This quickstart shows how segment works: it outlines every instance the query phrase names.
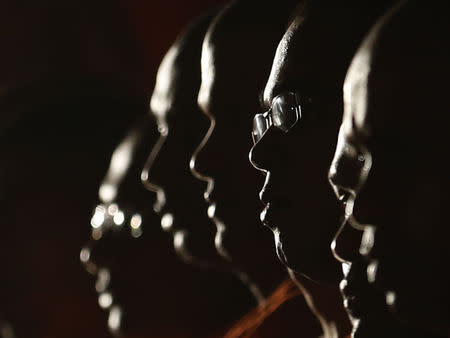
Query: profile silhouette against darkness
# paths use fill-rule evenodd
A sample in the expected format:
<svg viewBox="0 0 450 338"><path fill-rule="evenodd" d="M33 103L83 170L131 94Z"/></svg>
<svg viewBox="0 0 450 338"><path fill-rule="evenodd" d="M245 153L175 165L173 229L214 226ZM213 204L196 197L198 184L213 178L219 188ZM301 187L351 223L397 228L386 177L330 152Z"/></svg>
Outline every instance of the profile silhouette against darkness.
<svg viewBox="0 0 450 338"><path fill-rule="evenodd" d="M256 168L261 170L265 176L265 183L259 195L265 206L261 216L262 222L274 231L278 257L288 267L315 280L331 283L338 283L341 269L330 253L330 244L336 231L336 221L339 217L340 208L329 186L326 175L336 142L343 102L339 97L346 70L359 43L382 8L381 4L372 7L349 1L347 7L322 0L302 7L279 44L270 75L263 93L263 109L268 112L254 116L253 136L255 144L250 152L250 159Z"/></svg>
<svg viewBox="0 0 450 338"><path fill-rule="evenodd" d="M85 245L80 254L80 258L86 269L95 277L95 289L98 295L98 305L108 312L108 326L114 336L136 337L161 335L166 336L204 336L226 325L252 306L252 300L249 293L240 282L229 273L225 275L202 270L198 271L181 261L172 248L171 237L164 233L159 226L160 220L151 207L155 201L155 196L142 185L140 175L143 166L158 136L154 121L148 114L137 121L117 147L113 153L108 171L100 186L99 193L100 204L95 208L91 221L92 237Z"/></svg>
<svg viewBox="0 0 450 338"><path fill-rule="evenodd" d="M314 305L324 318L324 331L332 330L335 325L341 336L351 329L342 306L338 286L341 276L340 265L333 257L330 247L336 232L341 208L328 184L327 173L336 143L336 139L342 114L341 92L346 70L359 44L371 25L387 6L387 1L363 3L356 1L345 1L345 5L332 1L312 1L297 9L295 18L278 45L271 72L262 96L262 105L253 120L253 137L254 145L250 153L250 161L265 176L265 182L259 195L264 205L260 220L273 231L278 257L291 270L293 275L311 294ZM332 287L316 291L315 286L303 276ZM348 245L358 245L360 237L348 238Z"/></svg>
<svg viewBox="0 0 450 338"><path fill-rule="evenodd" d="M205 219L205 202L198 196L203 186L190 175L189 166L190 156L208 128L208 120L199 114L196 99L200 83L200 64L201 46L204 35L213 17L212 13L188 27L167 52L159 68L155 88L150 101L150 112L156 121L159 139L152 151L142 173L142 178L144 185L157 194L157 201L153 208L160 214L162 229L173 234L174 247L184 260L201 264L218 264L223 261L214 249L214 224Z"/></svg>
<svg viewBox="0 0 450 338"><path fill-rule="evenodd" d="M92 236L80 252L80 259L89 273L96 277L95 288L98 294L98 305L108 311L108 328L115 334L127 332L140 327L146 321L138 312L143 306L138 306L143 292L148 286L142 283L148 282L143 270L144 262L135 257L149 257L142 243L155 235L154 225L157 218L148 207L154 199L153 195L143 188L139 179L139 173L152 144L156 141L156 133L151 131L153 123L148 116L141 117L113 152L108 170L99 188L99 203L95 208L91 221ZM163 249L163 241L155 242ZM155 271L159 270L154 266Z"/></svg>
<svg viewBox="0 0 450 338"><path fill-rule="evenodd" d="M448 335L448 277L446 273L449 231L446 222L449 212L443 208L447 200L448 178L440 160L448 154L445 120L450 107L448 102L449 52L448 46L449 24L443 3L425 4L419 1L403 1L374 26L357 53L347 74L344 87L345 110L335 155L329 174L330 181L339 199L344 203L346 220L336 241L337 248L345 231L364 231L360 249L336 251L337 258L350 265L362 255L368 259L367 278L383 295L387 304L402 327L413 332L401 336L443 337ZM364 308L370 317L372 308ZM356 298L355 303L365 300Z"/></svg>
<svg viewBox="0 0 450 338"><path fill-rule="evenodd" d="M241 267L260 288L263 295L267 296L281 281L285 273L274 258L273 245L268 231L259 226L257 212L259 203L255 197L258 180L253 174L248 159L247 150L251 142L250 133L252 114L258 107L258 95L267 77L276 46L286 28L291 10L295 5L295 1L267 2L256 3L252 1L235 1L220 13L207 32L202 49L202 82L198 98L198 102L203 112L211 121L210 129L192 157L191 166L194 176L207 183L204 199L209 203L208 216L216 223L217 231L215 244L221 255Z"/></svg>
<svg viewBox="0 0 450 338"><path fill-rule="evenodd" d="M208 119L200 113L197 101L197 96L201 80L200 61L202 42L206 31L217 11L212 11L196 20L184 30L167 52L158 70L155 88L150 101L150 112L156 121L159 138L151 152L142 171L141 178L145 187L155 193L157 200L153 208L161 217L161 228L173 235L173 245L178 255L186 262L203 268L212 269L224 275L222 283L216 281L217 287L223 295L227 293L227 288L240 280L243 284L230 295L240 300L234 302L235 311L237 315L252 305L252 295L257 302L261 301L260 293L249 281L245 273L231 264L218 254L213 243L216 233L214 223L206 217L206 204L202 197L203 184L192 176L189 166L190 157L209 127ZM244 284L248 288L247 295L243 296ZM230 278L235 278L234 282L230 284Z"/></svg>

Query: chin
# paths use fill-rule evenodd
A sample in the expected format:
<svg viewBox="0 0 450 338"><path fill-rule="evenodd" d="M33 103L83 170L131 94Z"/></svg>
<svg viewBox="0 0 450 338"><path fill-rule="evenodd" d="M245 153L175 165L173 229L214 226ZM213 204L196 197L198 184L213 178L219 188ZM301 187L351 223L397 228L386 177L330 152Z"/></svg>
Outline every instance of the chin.
<svg viewBox="0 0 450 338"><path fill-rule="evenodd" d="M341 279L342 275L340 265L340 263L333 258L330 250L322 249L324 250L308 250L308 248L302 247L300 241L296 241L296 238L291 234L289 235L278 228L273 229L276 250L278 258L284 266L314 281L326 284L337 286Z"/></svg>
<svg viewBox="0 0 450 338"><path fill-rule="evenodd" d="M291 267L288 262L287 257L284 251L283 245L283 241L279 231L278 228L276 228L272 230L274 235L274 239L276 251L278 258L285 267L295 270L294 267Z"/></svg>

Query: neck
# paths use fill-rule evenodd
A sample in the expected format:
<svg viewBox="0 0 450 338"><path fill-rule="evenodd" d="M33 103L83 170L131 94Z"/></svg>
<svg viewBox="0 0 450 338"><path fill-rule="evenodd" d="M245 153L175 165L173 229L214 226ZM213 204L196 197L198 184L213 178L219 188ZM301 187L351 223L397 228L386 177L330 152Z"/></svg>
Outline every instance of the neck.
<svg viewBox="0 0 450 338"><path fill-rule="evenodd" d="M311 310L320 322L323 332L323 338L330 338L345 337L349 335L351 331L351 324L344 308L342 299L338 288L320 285L301 275L289 269L288 270L291 278L297 286L303 293L306 301Z"/></svg>

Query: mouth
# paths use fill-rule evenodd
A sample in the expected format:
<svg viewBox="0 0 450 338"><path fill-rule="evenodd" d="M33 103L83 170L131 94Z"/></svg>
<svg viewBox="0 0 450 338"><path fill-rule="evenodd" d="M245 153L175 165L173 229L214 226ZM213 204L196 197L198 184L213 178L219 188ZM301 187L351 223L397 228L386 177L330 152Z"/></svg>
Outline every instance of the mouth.
<svg viewBox="0 0 450 338"><path fill-rule="evenodd" d="M365 272L366 268L366 264L361 264L353 263L350 265L347 263L343 263L344 278L340 282L339 286L343 299L343 303L349 315L354 319L360 319L370 313L371 307L377 305L374 301L373 296L373 292L367 280Z"/></svg>
<svg viewBox="0 0 450 338"><path fill-rule="evenodd" d="M164 208L165 208L166 202L166 198L165 191L161 188L157 188L159 189L155 190L156 195L156 199L153 205L153 210L157 213L162 213Z"/></svg>
<svg viewBox="0 0 450 338"><path fill-rule="evenodd" d="M110 289L111 279L111 275L109 269L103 267L98 269L96 282L95 286L98 296L98 305L104 310L108 312L108 325L109 329L113 332L117 332L120 330L122 319L122 311L121 307L117 304L113 294Z"/></svg>
<svg viewBox="0 0 450 338"><path fill-rule="evenodd" d="M210 202L207 211L207 213L208 217L212 220L214 220L216 216L216 203L212 202L211 204Z"/></svg>
<svg viewBox="0 0 450 338"><path fill-rule="evenodd" d="M271 224L270 219L271 219L270 214L270 203L267 203L262 211L261 210L260 216L260 220L263 224L264 225L269 228L273 231L275 230L275 227Z"/></svg>
<svg viewBox="0 0 450 338"><path fill-rule="evenodd" d="M167 213L163 213L161 217L161 227L163 231L170 232L170 233L174 232L174 218L172 213L166 212Z"/></svg>
<svg viewBox="0 0 450 338"><path fill-rule="evenodd" d="M344 295L344 293L342 293L343 297L343 304L349 315L354 319L359 319L363 316L362 304L360 300L357 296L348 294ZM346 281L342 280L341 283Z"/></svg>
<svg viewBox="0 0 450 338"><path fill-rule="evenodd" d="M226 231L226 227L223 221L218 217L216 213L217 211L215 202L210 202L207 211L208 218L213 221L216 227L216 232L214 242L216 249L222 257L223 257L231 262L231 257L224 245L224 240L223 242L224 235Z"/></svg>

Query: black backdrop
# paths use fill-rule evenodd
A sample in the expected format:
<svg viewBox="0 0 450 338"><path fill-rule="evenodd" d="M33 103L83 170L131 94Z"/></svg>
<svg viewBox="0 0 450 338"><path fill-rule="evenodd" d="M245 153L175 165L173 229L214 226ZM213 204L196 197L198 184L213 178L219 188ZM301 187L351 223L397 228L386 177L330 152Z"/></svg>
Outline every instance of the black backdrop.
<svg viewBox="0 0 450 338"><path fill-rule="evenodd" d="M183 26L194 17L218 4L216 0L176 1L116 0L39 1L5 0L0 3L0 254L2 265L0 269L0 310L15 328L18 337L108 337L106 326L106 313L99 308L91 277L82 268L78 258L78 251L89 235L90 212L97 201L97 189L107 167L112 151L128 127L138 116L146 113L150 94L160 60Z"/></svg>

